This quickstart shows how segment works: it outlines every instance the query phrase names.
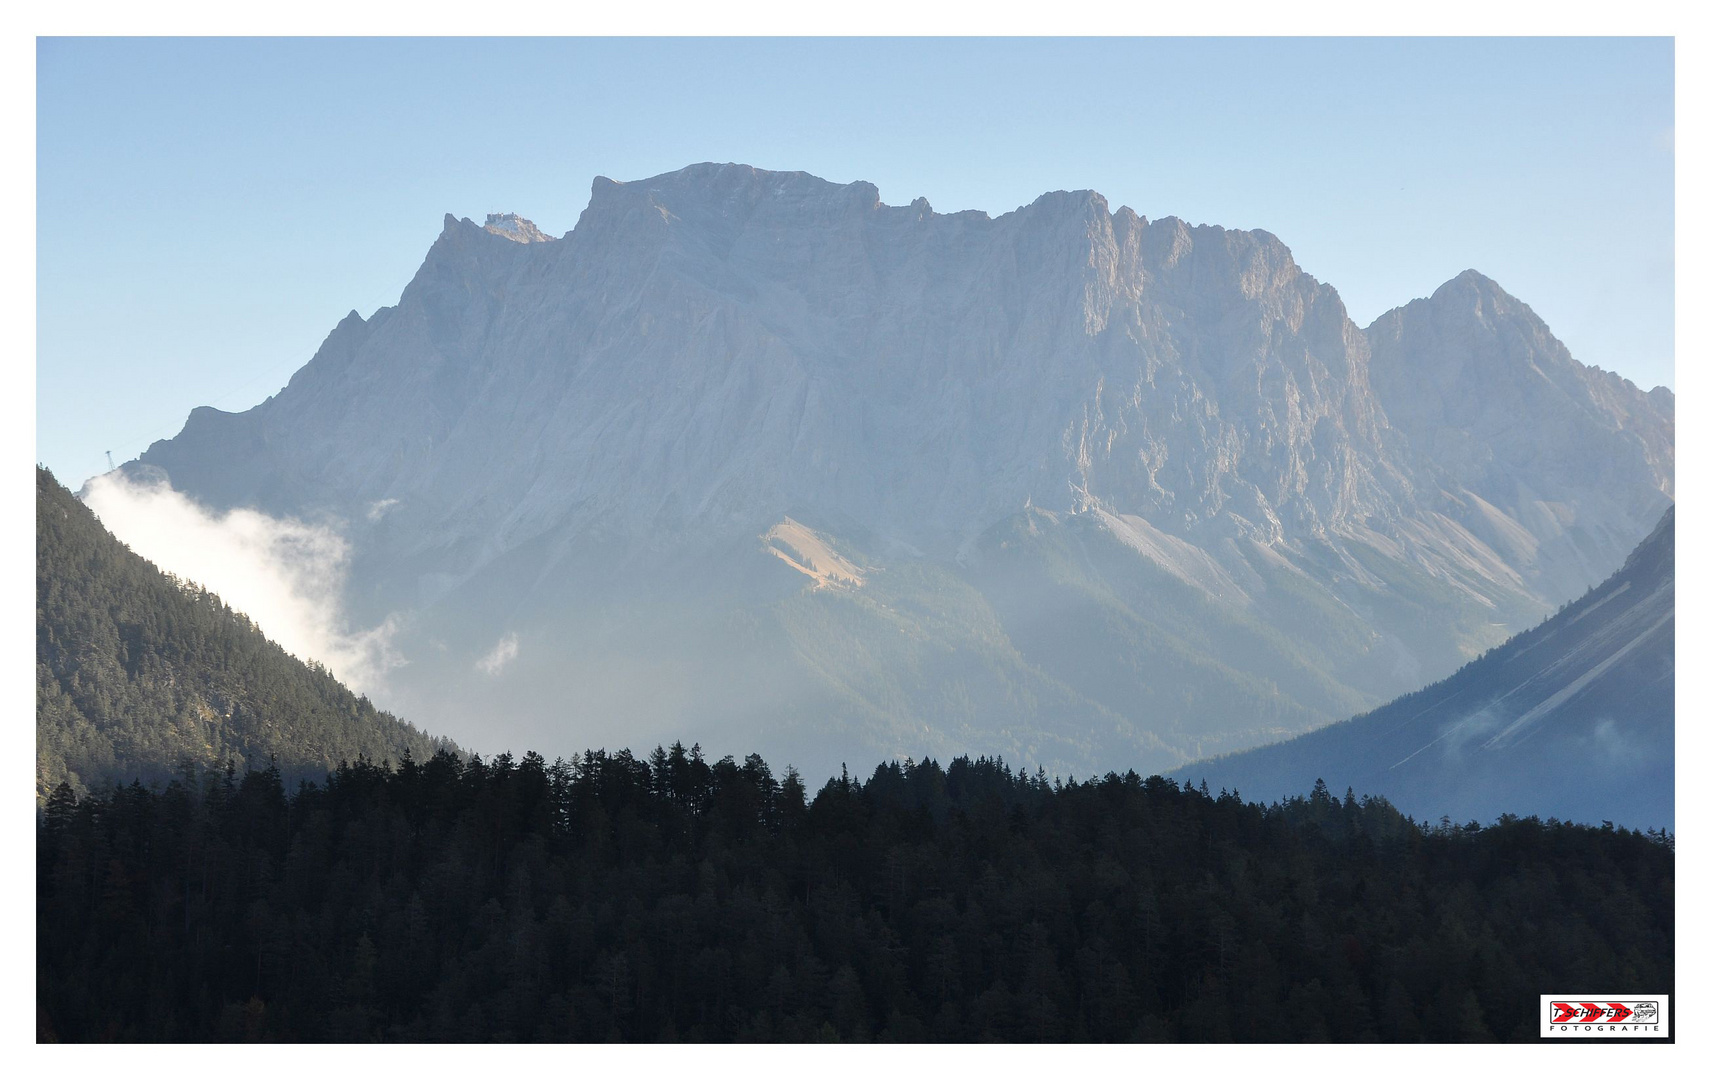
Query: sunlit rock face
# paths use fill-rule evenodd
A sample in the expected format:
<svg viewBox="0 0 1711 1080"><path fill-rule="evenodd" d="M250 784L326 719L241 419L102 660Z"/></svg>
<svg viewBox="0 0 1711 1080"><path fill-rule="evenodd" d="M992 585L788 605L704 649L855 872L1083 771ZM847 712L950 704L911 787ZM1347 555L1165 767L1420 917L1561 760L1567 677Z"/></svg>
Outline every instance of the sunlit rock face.
<svg viewBox="0 0 1711 1080"><path fill-rule="evenodd" d="M1663 386L1646 393L1614 373L1580 365L1529 307L1471 269L1441 287L1428 299L1416 300L1381 317L1366 332L1372 344L1372 382L1392 427L1406 437L1415 470L1433 478L1441 493L1441 507L1517 566L1547 595L1569 598L1615 566L1673 498L1674 395Z"/></svg>
<svg viewBox="0 0 1711 1080"><path fill-rule="evenodd" d="M789 747L838 745L858 755L991 750L1104 769L1094 751L1148 761L1304 729L1453 669L1465 656L1533 622L1617 566L1673 494L1673 398L1578 364L1526 307L1471 273L1362 330L1273 235L1143 218L1090 192L1054 192L1003 216L884 204L873 186L710 163L627 184L599 178L576 229L556 240L511 213L477 224L450 217L397 306L346 318L282 393L242 415L197 409L181 434L142 456L202 502L343 522L353 545L352 604L374 617L413 612L425 647L479 656L520 625L587 645L598 611L681 625L740 610L759 627L749 658L781 650L766 694L706 679L706 692L656 707L625 687L659 670L635 651L594 679L601 707L713 732L790 731ZM895 616L909 625L885 631L925 649L861 674L832 657L802 671L800 656L858 622ZM930 627L874 591L923 589L917 571L992 617L977 646L951 641L977 618ZM769 554L765 537L788 518L861 574L851 589ZM399 707L454 708L448 666L401 676ZM593 731L586 713L518 725L529 736ZM699 639L669 661L673 681L704 677ZM988 668L964 670L923 658L993 649ZM507 680L552 679L550 665L531 673L527 632ZM801 714L805 696L838 719L802 729ZM1081 641L1072 664L1050 642Z"/></svg>

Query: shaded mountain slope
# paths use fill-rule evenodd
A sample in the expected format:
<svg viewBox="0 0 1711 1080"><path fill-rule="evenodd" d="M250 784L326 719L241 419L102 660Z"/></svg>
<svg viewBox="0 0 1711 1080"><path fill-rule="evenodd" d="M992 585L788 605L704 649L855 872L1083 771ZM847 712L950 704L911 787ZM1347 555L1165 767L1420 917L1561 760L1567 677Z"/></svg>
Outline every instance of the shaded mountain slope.
<svg viewBox="0 0 1711 1080"><path fill-rule="evenodd" d="M211 593L163 573L110 536L93 514L44 469L37 468L37 792L39 799L63 780L82 790L105 783L167 780L186 762L213 767L264 768L272 757L286 778L320 777L346 759L399 759L406 752L421 760L452 743L431 737L354 696L321 667L294 659Z"/></svg>
<svg viewBox="0 0 1711 1080"><path fill-rule="evenodd" d="M1181 773L1258 798L1283 798L1322 777L1333 789L1379 794L1414 815L1489 820L1501 813L1537 814L1590 822L1609 820L1637 827L1674 826L1674 512L1672 507L1616 574L1552 617L1464 667L1450 678L1365 715L1276 745L1190 765Z"/></svg>

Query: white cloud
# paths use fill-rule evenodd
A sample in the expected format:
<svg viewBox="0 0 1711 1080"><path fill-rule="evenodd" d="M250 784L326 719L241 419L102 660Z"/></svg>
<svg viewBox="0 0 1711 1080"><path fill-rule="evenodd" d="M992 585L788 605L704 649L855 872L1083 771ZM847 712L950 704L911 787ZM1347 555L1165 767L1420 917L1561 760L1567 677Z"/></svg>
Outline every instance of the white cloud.
<svg viewBox="0 0 1711 1080"><path fill-rule="evenodd" d="M405 663L391 644L398 626L394 616L367 630L350 627L340 600L349 564L349 545L335 529L242 509L216 514L173 489L164 477L134 481L115 471L89 480L81 497L115 536L162 569L209 588L231 607L249 616L269 638L300 659L320 661L352 690L372 696L384 689L386 672Z"/></svg>
<svg viewBox="0 0 1711 1080"><path fill-rule="evenodd" d="M518 656L519 644L517 633L511 632L501 637L492 650L476 662L476 668L489 676L496 676Z"/></svg>
<svg viewBox="0 0 1711 1080"><path fill-rule="evenodd" d="M371 522L378 522L390 510L400 504L400 500L392 497L374 502L370 505L366 513L367 519Z"/></svg>

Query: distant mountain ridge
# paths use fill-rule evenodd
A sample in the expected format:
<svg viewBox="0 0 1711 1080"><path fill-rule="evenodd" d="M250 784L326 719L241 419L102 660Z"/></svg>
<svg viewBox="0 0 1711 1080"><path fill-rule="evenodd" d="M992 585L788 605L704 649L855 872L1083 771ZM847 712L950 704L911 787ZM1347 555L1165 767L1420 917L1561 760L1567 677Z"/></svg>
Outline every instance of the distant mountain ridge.
<svg viewBox="0 0 1711 1080"><path fill-rule="evenodd" d="M82 792L110 783L161 782L176 776L182 767L261 769L276 763L286 780L321 779L344 760L398 761L406 752L421 761L456 744L432 737L359 699L321 668L304 664L270 641L250 621L198 587L172 578L126 548L45 469L37 468L37 698L36 727L38 800L63 781Z"/></svg>
<svg viewBox="0 0 1711 1080"><path fill-rule="evenodd" d="M204 504L344 520L354 551L350 602L361 616L410 612L417 654L450 657L398 673L399 705L438 724L474 707L500 712L495 734L523 745L687 732L834 770L841 756L995 751L1068 769L1157 767L1328 723L1436 677L1543 616L1615 568L1673 497L1673 397L1577 364L1528 308L1472 272L1362 330L1274 235L1144 218L1089 191L1055 192L1000 217L883 204L873 185L709 163L629 184L600 178L574 231L554 240L514 214L446 224L396 306L345 318L279 395L240 415L198 408L177 438L154 444L127 473L158 469ZM845 564L875 570L841 585L771 555L766 537L788 519ZM518 663L473 689L462 671L505 633L519 634Z"/></svg>
<svg viewBox="0 0 1711 1080"><path fill-rule="evenodd" d="M1444 680L1365 715L1276 745L1186 766L1180 773L1263 800L1288 798L1321 778L1338 791L1380 792L1400 809L1425 818L1492 821L1501 813L1534 814L1597 824L1602 819L1633 827L1674 827L1675 760L1674 513L1673 506L1617 573L1537 627L1525 631Z"/></svg>

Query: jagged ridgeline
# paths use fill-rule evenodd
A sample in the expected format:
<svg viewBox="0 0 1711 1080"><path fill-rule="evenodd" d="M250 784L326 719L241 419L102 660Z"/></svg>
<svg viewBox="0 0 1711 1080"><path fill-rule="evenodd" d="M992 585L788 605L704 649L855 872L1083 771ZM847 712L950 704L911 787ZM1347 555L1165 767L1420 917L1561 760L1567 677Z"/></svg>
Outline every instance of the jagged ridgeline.
<svg viewBox="0 0 1711 1080"><path fill-rule="evenodd" d="M264 768L272 758L286 779L320 778L345 759L397 760L407 752L422 760L451 745L392 717L353 694L320 665L300 661L272 642L250 620L207 590L164 573L119 542L47 469L37 469L37 798L64 780L81 792L108 782L163 781L186 764Z"/></svg>
<svg viewBox="0 0 1711 1080"><path fill-rule="evenodd" d="M1275 234L1143 217L1088 190L1051 192L1009 213L935 212L924 199L893 206L873 184L708 163L628 183L599 178L573 231L555 238L514 215L446 220L397 304L343 319L281 392L241 414L197 408L180 433L119 468L132 481L170 484L208 509L341 522L351 552L344 607L362 626L398 619L386 704L423 724L553 756L587 746L697 740L715 756L755 750L815 773L907 754L988 753L1074 775L1163 770L1333 724L1442 678L1609 576L1674 498L1674 396L1580 362L1528 305L1473 270L1362 328ZM503 642L513 662L482 666Z"/></svg>

